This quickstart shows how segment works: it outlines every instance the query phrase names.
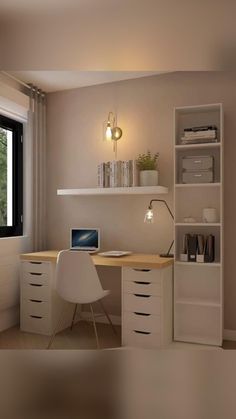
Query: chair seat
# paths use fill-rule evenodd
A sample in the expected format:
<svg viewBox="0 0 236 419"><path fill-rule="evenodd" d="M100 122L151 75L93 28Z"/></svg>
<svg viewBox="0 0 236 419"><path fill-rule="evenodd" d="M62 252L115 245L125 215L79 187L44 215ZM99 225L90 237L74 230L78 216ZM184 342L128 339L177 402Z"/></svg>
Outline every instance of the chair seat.
<svg viewBox="0 0 236 419"><path fill-rule="evenodd" d="M72 300L71 298L70 302L78 304L91 304L105 297L110 294L110 290L102 290L101 294L96 297L98 298L91 300L91 297L87 298L80 299L80 297L78 296L74 296L76 297Z"/></svg>

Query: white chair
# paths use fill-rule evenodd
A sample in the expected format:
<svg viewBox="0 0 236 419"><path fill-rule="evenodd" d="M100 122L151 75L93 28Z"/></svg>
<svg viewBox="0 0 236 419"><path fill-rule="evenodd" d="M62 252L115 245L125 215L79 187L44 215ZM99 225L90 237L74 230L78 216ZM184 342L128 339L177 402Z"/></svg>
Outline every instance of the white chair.
<svg viewBox="0 0 236 419"><path fill-rule="evenodd" d="M76 304L71 325L72 330L77 309L77 304L83 305L84 304L89 304L93 323L97 346L99 349L99 343L94 313L92 303L99 302L115 334L116 333L115 329L108 314L100 300L109 294L110 290L103 290L95 267L89 253L76 251L64 250L59 253L57 260L56 275L56 289L61 298L68 302ZM51 347L57 331L63 318L64 310L61 314L60 318L48 345L48 349Z"/></svg>

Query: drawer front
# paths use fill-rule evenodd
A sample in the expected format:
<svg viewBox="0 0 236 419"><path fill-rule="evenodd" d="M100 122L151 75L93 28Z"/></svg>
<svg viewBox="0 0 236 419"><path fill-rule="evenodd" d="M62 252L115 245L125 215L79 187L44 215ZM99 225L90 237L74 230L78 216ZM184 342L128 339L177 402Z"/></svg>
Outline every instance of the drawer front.
<svg viewBox="0 0 236 419"><path fill-rule="evenodd" d="M47 317L36 316L32 314L28 314L22 313L21 318L21 330L23 331L42 334L49 335L51 334L49 318Z"/></svg>
<svg viewBox="0 0 236 419"><path fill-rule="evenodd" d="M183 172L182 177L183 175L183 183L209 183L213 182L213 172L211 171L199 171L197 172Z"/></svg>
<svg viewBox="0 0 236 419"><path fill-rule="evenodd" d="M124 312L123 315L123 322L122 327L129 330L136 330L149 332L161 334L161 317L156 315L140 313L136 312L132 313L133 312Z"/></svg>
<svg viewBox="0 0 236 419"><path fill-rule="evenodd" d="M125 346L137 347L146 348L156 348L161 346L161 339L159 334L153 333L140 333L140 332L136 330L132 330L124 329L123 334L123 340L122 344Z"/></svg>
<svg viewBox="0 0 236 419"><path fill-rule="evenodd" d="M23 272L23 274L22 281L25 283L29 283L43 285L48 285L49 283L50 276L46 273L30 272Z"/></svg>
<svg viewBox="0 0 236 419"><path fill-rule="evenodd" d="M139 294L133 295L135 294L124 294L123 297L123 311L135 312L139 312L143 313L160 315L161 313L161 298L156 296L150 296Z"/></svg>
<svg viewBox="0 0 236 419"><path fill-rule="evenodd" d="M50 299L51 291L50 287L44 285L31 283L23 282L21 286L21 299L32 300L30 299L42 301L47 301Z"/></svg>
<svg viewBox="0 0 236 419"><path fill-rule="evenodd" d="M191 156L187 157L184 157L182 160L182 168L185 170L189 170L193 171L200 170L206 170L213 169L214 160L212 156Z"/></svg>
<svg viewBox="0 0 236 419"><path fill-rule="evenodd" d="M147 295L161 296L161 283L149 282L137 280L133 281L124 281L123 286L123 292L128 293L134 294L136 293L140 294Z"/></svg>
<svg viewBox="0 0 236 419"><path fill-rule="evenodd" d="M125 281L133 281L150 282L161 283L161 269L140 269L130 268L124 267L126 268L122 268L122 279Z"/></svg>
<svg viewBox="0 0 236 419"><path fill-rule="evenodd" d="M40 273L49 273L51 265L50 262L31 261L24 261L26 262L22 262L22 267L23 271L29 272Z"/></svg>
<svg viewBox="0 0 236 419"><path fill-rule="evenodd" d="M21 309L23 314L27 315L31 315L43 317L49 317L50 311L50 307L49 302L46 302L38 300L31 299L29 300L22 300L21 303Z"/></svg>

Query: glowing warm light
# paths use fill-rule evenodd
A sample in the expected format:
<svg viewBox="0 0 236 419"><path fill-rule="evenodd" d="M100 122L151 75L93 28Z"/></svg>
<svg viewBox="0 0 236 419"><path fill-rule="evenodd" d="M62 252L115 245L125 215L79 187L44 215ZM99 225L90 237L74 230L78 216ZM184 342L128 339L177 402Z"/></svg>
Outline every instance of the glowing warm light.
<svg viewBox="0 0 236 419"><path fill-rule="evenodd" d="M107 141L111 141L112 139L112 131L111 124L108 120L107 124L106 133L105 131L105 136Z"/></svg>
<svg viewBox="0 0 236 419"><path fill-rule="evenodd" d="M147 210L144 218L144 222L147 223L153 223L153 210L152 208L148 208L148 210Z"/></svg>

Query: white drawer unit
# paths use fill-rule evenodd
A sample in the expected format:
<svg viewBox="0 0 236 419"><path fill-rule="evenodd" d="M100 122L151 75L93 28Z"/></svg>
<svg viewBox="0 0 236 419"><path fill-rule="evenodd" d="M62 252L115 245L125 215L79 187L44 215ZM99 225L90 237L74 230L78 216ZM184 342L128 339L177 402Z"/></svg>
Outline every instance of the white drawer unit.
<svg viewBox="0 0 236 419"><path fill-rule="evenodd" d="M21 284L21 293L22 299L26 300L30 299L44 301L48 301L50 298L51 291L50 287L41 284L29 283L23 280Z"/></svg>
<svg viewBox="0 0 236 419"><path fill-rule="evenodd" d="M125 328L128 330L135 330L156 333L161 334L161 316L138 312L124 312L124 317L123 317Z"/></svg>
<svg viewBox="0 0 236 419"><path fill-rule="evenodd" d="M124 311L138 312L150 314L160 315L161 311L161 305L162 301L160 297L152 296L153 295L137 294L128 294L124 293L123 298L123 305Z"/></svg>
<svg viewBox="0 0 236 419"><path fill-rule="evenodd" d="M123 342L122 342L124 346L138 347L150 349L152 348L156 348L161 346L161 335L159 334L154 333L150 332L146 332L138 330L124 329L123 332L122 336Z"/></svg>
<svg viewBox="0 0 236 419"><path fill-rule="evenodd" d="M126 280L128 281L124 281L124 290L123 288L124 293L131 294L140 294L144 295L161 296L161 283L159 280L158 283L152 282L141 281L139 280L135 281L130 281Z"/></svg>
<svg viewBox="0 0 236 419"><path fill-rule="evenodd" d="M49 262L31 261L25 261L23 262L22 263L22 268L24 272L35 273L45 273L49 274L51 269L51 263Z"/></svg>
<svg viewBox="0 0 236 419"><path fill-rule="evenodd" d="M27 313L21 313L21 330L24 331L46 335L50 335L52 333L51 328L50 322L48 317L41 316L33 314Z"/></svg>
<svg viewBox="0 0 236 419"><path fill-rule="evenodd" d="M124 281L143 282L161 283L161 274L162 270L160 269L141 269L135 268L125 267L123 268L122 269L122 278Z"/></svg>
<svg viewBox="0 0 236 419"><path fill-rule="evenodd" d="M27 332L36 333L46 335L51 335L57 322L62 310L64 310L65 315L60 330L61 330L70 325L74 306L64 302L57 293L55 289L55 263L40 261L22 261L21 278L21 299L20 322L21 330Z"/></svg>
<svg viewBox="0 0 236 419"><path fill-rule="evenodd" d="M49 285L50 279L50 275L46 273L25 272L24 272L24 274L23 279L24 283L32 284Z"/></svg>
<svg viewBox="0 0 236 419"><path fill-rule="evenodd" d="M170 266L160 269L148 269L122 268L122 345L132 347L155 348L166 346L172 341L172 283L172 267Z"/></svg>
<svg viewBox="0 0 236 419"><path fill-rule="evenodd" d="M30 299L28 300L23 300L24 306L24 314L42 317L49 317L50 315L50 304L47 300L47 302L34 299Z"/></svg>

